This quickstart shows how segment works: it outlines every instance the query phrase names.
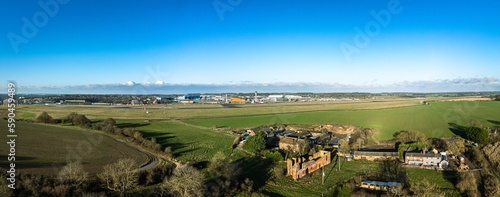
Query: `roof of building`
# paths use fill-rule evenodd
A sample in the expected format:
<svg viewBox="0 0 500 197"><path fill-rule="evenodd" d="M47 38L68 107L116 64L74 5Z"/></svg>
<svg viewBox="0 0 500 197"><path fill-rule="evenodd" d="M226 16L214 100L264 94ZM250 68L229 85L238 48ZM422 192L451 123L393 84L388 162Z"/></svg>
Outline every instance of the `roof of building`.
<svg viewBox="0 0 500 197"><path fill-rule="evenodd" d="M391 182L375 181L369 180L365 180L363 181L362 182L362 183L367 184L371 184L381 186L396 187L401 186L401 183L397 182Z"/></svg>
<svg viewBox="0 0 500 197"><path fill-rule="evenodd" d="M296 138L285 137L285 138L280 139L279 143L292 144L294 144L300 139Z"/></svg>
<svg viewBox="0 0 500 197"><path fill-rule="evenodd" d="M354 155L356 156L356 155L360 156L359 155L363 156L361 155L370 156L398 156L398 152L383 152L367 151L354 151Z"/></svg>
<svg viewBox="0 0 500 197"><path fill-rule="evenodd" d="M406 156L409 157L439 157L441 156L433 153L406 153Z"/></svg>

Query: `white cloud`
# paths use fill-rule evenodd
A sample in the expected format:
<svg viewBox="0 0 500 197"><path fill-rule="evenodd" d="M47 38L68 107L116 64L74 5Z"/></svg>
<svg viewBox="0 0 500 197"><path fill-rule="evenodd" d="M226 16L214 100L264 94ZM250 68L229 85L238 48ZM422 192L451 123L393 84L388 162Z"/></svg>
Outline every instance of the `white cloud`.
<svg viewBox="0 0 500 197"><path fill-rule="evenodd" d="M159 80L154 83L156 85L165 85L165 83L163 81Z"/></svg>
<svg viewBox="0 0 500 197"><path fill-rule="evenodd" d="M167 84L160 80L155 82L137 83L130 81L120 84L100 84L69 86L58 86L50 87L46 86L38 87L23 87L24 93L90 93L122 93L127 94L150 93L160 93L164 94L175 93L200 92L211 93L222 92L255 92L253 91L265 92L363 92L464 92L500 91L500 80L494 77L484 78L467 78L445 79L418 81L402 81L384 85L378 84L376 82L368 82L360 85L333 83L311 82L253 82L249 81L213 84L214 83L204 84L183 83ZM141 89L141 93L136 91Z"/></svg>
<svg viewBox="0 0 500 197"><path fill-rule="evenodd" d="M135 82L131 81L127 81L126 84L128 86L132 86L136 84Z"/></svg>

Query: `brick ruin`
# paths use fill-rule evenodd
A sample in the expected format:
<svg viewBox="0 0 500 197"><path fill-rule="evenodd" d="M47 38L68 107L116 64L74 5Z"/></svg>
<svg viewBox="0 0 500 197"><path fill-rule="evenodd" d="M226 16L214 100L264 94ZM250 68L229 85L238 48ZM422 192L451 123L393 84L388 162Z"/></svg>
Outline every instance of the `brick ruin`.
<svg viewBox="0 0 500 197"><path fill-rule="evenodd" d="M320 169L321 168L331 163L331 152L327 151L320 151L307 158L307 159L304 157L288 159L287 162L287 175L291 175L294 180L296 180L303 177L308 174Z"/></svg>

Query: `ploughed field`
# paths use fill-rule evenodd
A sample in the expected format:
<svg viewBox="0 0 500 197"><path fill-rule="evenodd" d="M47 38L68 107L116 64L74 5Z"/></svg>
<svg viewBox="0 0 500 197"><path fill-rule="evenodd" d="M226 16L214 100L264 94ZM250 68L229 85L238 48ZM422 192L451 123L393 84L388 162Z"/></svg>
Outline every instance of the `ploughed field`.
<svg viewBox="0 0 500 197"><path fill-rule="evenodd" d="M129 146L110 137L91 130L86 130L70 126L60 126L37 124L22 122L16 122L16 127L17 133L15 152L15 159L16 171L28 174L36 174L52 176L56 175L68 161L73 162L80 161L85 169L89 174L93 175L102 171L104 166L112 163L122 158L129 159L133 159L139 165L145 164L149 161L147 156L138 150ZM0 150L1 157L0 162L0 168L7 168L9 164L7 158L9 151L6 144ZM0 141L7 142L7 121L1 119L0 125L5 125L0 127Z"/></svg>

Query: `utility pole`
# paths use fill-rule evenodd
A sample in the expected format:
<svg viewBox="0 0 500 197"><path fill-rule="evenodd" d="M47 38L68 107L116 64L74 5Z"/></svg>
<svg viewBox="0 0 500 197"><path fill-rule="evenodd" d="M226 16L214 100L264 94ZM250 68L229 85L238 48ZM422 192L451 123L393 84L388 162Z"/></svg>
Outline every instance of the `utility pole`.
<svg viewBox="0 0 500 197"><path fill-rule="evenodd" d="M322 185L324 185L325 176L324 169L324 165L322 168Z"/></svg>
<svg viewBox="0 0 500 197"><path fill-rule="evenodd" d="M340 157L339 152L337 152L337 156L338 166L338 171L340 171Z"/></svg>

